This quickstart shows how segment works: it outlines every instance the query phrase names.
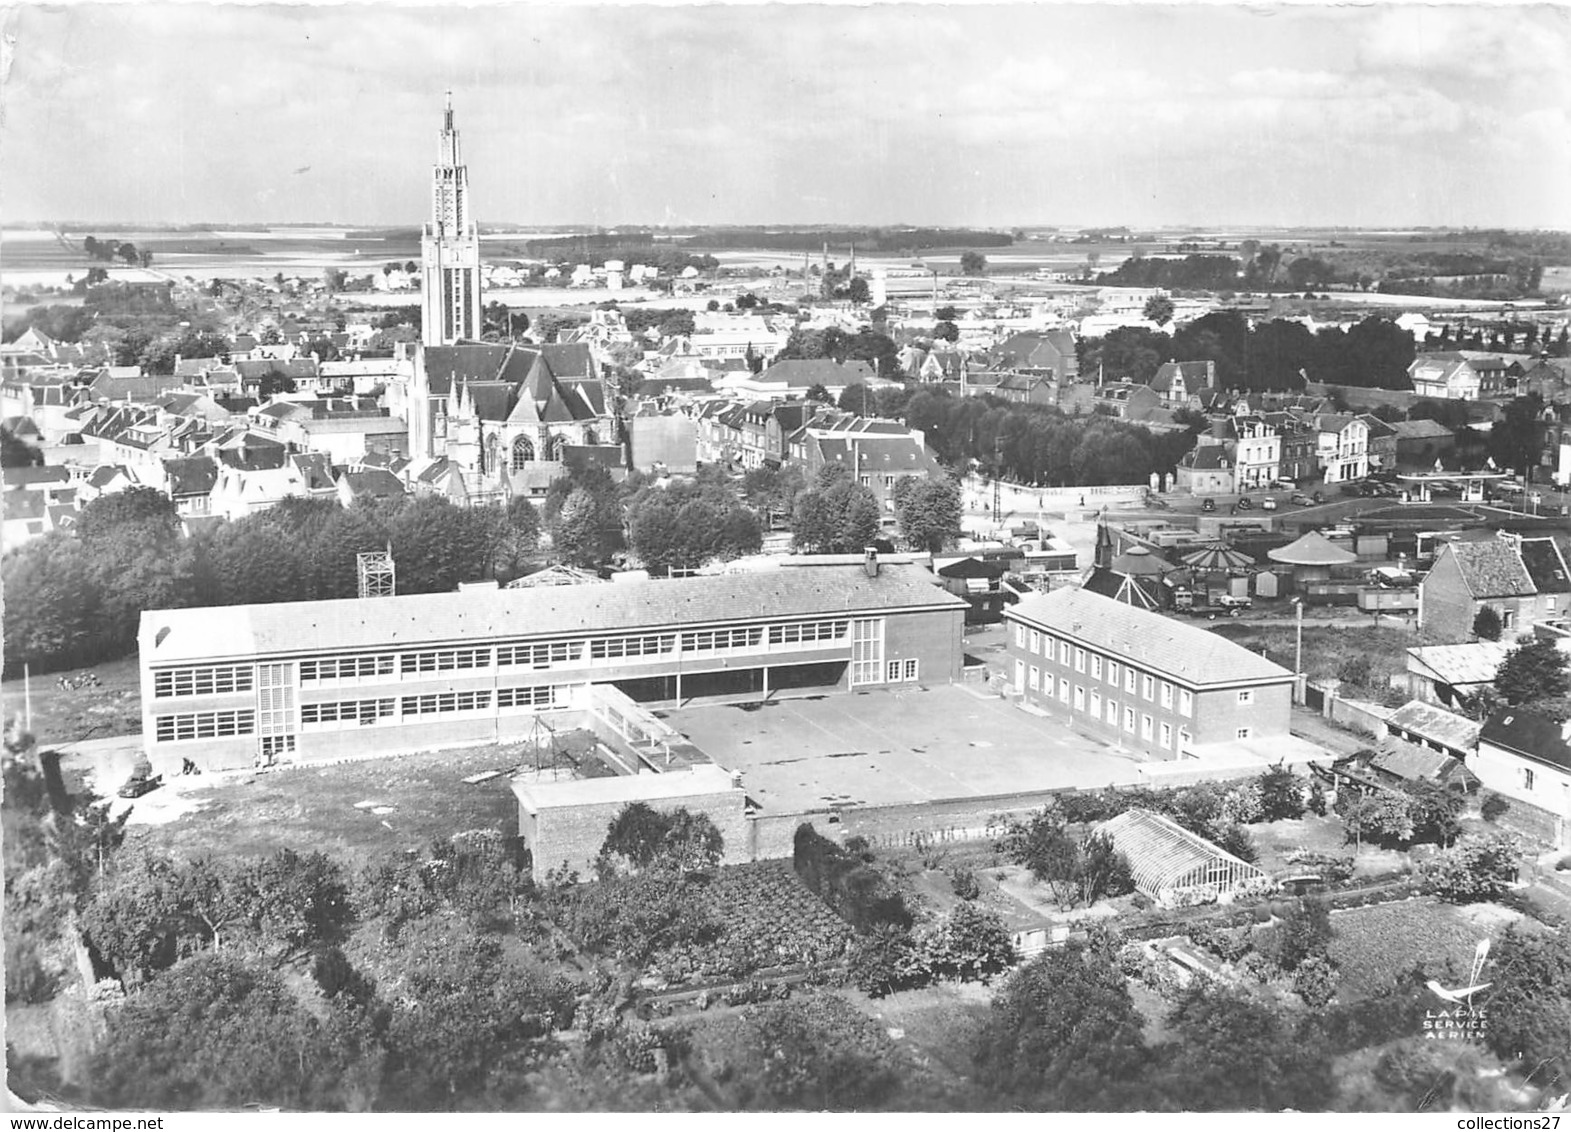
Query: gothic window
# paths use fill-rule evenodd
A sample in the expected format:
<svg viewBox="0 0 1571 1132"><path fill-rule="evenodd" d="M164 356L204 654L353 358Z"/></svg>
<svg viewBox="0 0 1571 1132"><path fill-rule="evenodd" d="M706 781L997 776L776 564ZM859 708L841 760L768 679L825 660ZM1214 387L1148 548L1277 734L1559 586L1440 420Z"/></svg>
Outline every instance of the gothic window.
<svg viewBox="0 0 1571 1132"><path fill-rule="evenodd" d="M565 437L556 435L547 437L546 444L546 461L560 461L564 458L566 441Z"/></svg>
<svg viewBox="0 0 1571 1132"><path fill-rule="evenodd" d="M486 440L482 462L482 472L493 473L499 469L498 455L498 448L499 442L497 436L493 432Z"/></svg>
<svg viewBox="0 0 1571 1132"><path fill-rule="evenodd" d="M535 450L533 445L527 437L520 436L513 442L511 461L512 470L522 470L526 464L535 460Z"/></svg>

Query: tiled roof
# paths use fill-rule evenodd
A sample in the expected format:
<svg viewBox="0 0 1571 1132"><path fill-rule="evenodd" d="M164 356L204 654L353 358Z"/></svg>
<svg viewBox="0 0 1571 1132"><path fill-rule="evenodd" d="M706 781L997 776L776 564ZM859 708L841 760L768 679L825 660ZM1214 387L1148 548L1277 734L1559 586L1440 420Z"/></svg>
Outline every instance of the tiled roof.
<svg viewBox="0 0 1571 1132"><path fill-rule="evenodd" d="M377 498L401 498L407 493L403 484L394 474L384 468L371 467L363 471L342 473L339 482L346 483L350 494L355 497L366 496Z"/></svg>
<svg viewBox="0 0 1571 1132"><path fill-rule="evenodd" d="M1370 759L1370 766L1408 781L1441 780L1456 773L1463 765L1450 755L1400 740L1392 739L1383 744L1383 749Z"/></svg>
<svg viewBox="0 0 1571 1132"><path fill-rule="evenodd" d="M1414 647L1408 649L1409 669L1453 687L1464 687L1491 682L1510 647L1498 642L1480 641L1462 644Z"/></svg>
<svg viewBox="0 0 1571 1132"><path fill-rule="evenodd" d="M1223 470L1231 466L1226 446L1219 444L1198 445L1181 459L1180 463L1183 467L1194 470Z"/></svg>
<svg viewBox="0 0 1571 1132"><path fill-rule="evenodd" d="M855 360L842 364L829 359L789 359L775 362L759 376L763 382L782 383L795 387L808 388L815 384L834 385L847 385L862 382L875 376L871 366L865 361Z"/></svg>
<svg viewBox="0 0 1571 1132"><path fill-rule="evenodd" d="M1502 540L1490 539L1481 541L1448 543L1440 552L1453 557L1471 594L1474 599L1533 595L1536 591L1533 581L1517 550Z"/></svg>
<svg viewBox="0 0 1571 1132"><path fill-rule="evenodd" d="M1453 431L1436 421L1421 419L1392 422L1391 426L1397 434L1399 440L1422 440L1456 436Z"/></svg>
<svg viewBox="0 0 1571 1132"><path fill-rule="evenodd" d="M1542 594L1554 594L1571 592L1571 574L1568 574L1567 565L1553 539L1548 537L1521 538L1519 549L1522 561L1537 591Z"/></svg>
<svg viewBox="0 0 1571 1132"><path fill-rule="evenodd" d="M860 566L787 568L743 574L634 582L607 586L568 586L309 602L151 611L142 613L143 661L158 664L201 657L241 657L261 653L299 653L331 649L398 647L481 640L512 632L521 637L610 632L833 613L837 616L905 609L965 609L966 602L941 590L922 567L890 565L870 579Z"/></svg>
<svg viewBox="0 0 1571 1132"><path fill-rule="evenodd" d="M1490 718L1481 729L1479 740L1481 745L1486 743L1565 771L1571 771L1571 746L1566 743L1562 724L1522 708L1507 708Z"/></svg>
<svg viewBox="0 0 1571 1132"><path fill-rule="evenodd" d="M218 474L218 463L207 456L170 459L164 461L164 468L169 480L169 492L171 496L182 495L208 495L216 483Z"/></svg>
<svg viewBox="0 0 1571 1132"><path fill-rule="evenodd" d="M1480 728L1479 723L1435 705L1413 699L1393 713L1387 720L1389 726L1457 750L1471 750L1476 744Z"/></svg>
<svg viewBox="0 0 1571 1132"><path fill-rule="evenodd" d="M19 488L37 484L68 483L71 477L69 469L61 465L12 467L5 468L3 474L4 483L7 488Z"/></svg>
<svg viewBox="0 0 1571 1132"><path fill-rule="evenodd" d="M1079 589L1065 588L1028 597L1004 613L1005 619L1017 619L1075 639L1195 687L1263 681L1290 682L1293 674L1255 653L1206 630Z"/></svg>

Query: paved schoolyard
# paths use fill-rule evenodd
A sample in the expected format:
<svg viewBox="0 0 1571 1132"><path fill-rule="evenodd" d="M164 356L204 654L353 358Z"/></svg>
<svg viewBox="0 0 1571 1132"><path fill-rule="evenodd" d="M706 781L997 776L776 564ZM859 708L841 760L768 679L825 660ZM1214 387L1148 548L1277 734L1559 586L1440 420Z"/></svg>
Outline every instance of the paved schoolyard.
<svg viewBox="0 0 1571 1132"><path fill-rule="evenodd" d="M1070 730L1055 719L1032 715L997 697L984 697L962 686L945 685L777 700L769 703L694 706L658 714L725 768L742 772L748 794L770 812L791 813L837 805L885 805L1135 782L1138 760Z"/></svg>

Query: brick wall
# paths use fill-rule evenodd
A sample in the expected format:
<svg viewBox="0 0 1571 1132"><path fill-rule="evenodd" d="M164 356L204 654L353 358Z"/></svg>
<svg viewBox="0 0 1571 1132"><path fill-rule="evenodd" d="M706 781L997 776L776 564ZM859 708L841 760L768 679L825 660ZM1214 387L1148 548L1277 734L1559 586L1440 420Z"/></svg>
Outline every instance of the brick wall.
<svg viewBox="0 0 1571 1132"><path fill-rule="evenodd" d="M542 881L547 871L565 866L586 878L593 875L593 864L610 825L626 802L546 806L533 816L520 806L519 831L534 857L534 879ZM742 863L752 859L748 822L744 815L745 796L740 789L666 798L650 801L651 807L665 813L679 808L708 815L724 838L723 864Z"/></svg>

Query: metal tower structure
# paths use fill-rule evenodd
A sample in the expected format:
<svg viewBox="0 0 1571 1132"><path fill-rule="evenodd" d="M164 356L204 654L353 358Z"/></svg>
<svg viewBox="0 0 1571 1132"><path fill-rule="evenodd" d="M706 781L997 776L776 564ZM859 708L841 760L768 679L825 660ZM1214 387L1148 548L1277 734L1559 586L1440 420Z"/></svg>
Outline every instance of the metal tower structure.
<svg viewBox="0 0 1571 1132"><path fill-rule="evenodd" d="M357 563L360 598L393 596L396 591L396 574L394 562L390 548L384 551L361 552L357 554Z"/></svg>

